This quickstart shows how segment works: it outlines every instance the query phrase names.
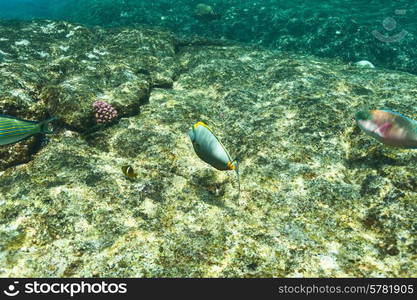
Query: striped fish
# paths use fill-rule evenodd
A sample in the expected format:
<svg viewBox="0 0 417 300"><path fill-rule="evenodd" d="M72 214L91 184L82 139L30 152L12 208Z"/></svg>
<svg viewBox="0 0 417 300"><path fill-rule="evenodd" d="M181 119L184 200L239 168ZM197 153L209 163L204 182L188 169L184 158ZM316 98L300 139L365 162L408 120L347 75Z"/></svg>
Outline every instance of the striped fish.
<svg viewBox="0 0 417 300"><path fill-rule="evenodd" d="M42 122L31 121L19 119L14 117L0 114L0 145L5 145L15 143L25 139L35 134L41 133L45 134L54 133L48 129L48 124L57 118L51 118L46 120Z"/></svg>

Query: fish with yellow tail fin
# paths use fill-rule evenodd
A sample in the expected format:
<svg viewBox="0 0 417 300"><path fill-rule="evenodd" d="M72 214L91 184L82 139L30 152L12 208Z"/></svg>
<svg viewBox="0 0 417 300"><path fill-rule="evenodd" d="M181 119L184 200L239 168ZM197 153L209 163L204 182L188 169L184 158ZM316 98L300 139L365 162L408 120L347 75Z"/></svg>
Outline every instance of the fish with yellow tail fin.
<svg viewBox="0 0 417 300"><path fill-rule="evenodd" d="M355 114L355 118L358 125L365 133L373 137L384 144L387 145L400 148L413 149L417 149L417 122L396 112L385 110L372 110L370 111L361 111Z"/></svg>
<svg viewBox="0 0 417 300"><path fill-rule="evenodd" d="M137 173L135 173L135 172L131 166L122 166L122 171L124 175L130 179L136 179L137 177Z"/></svg>
<svg viewBox="0 0 417 300"><path fill-rule="evenodd" d="M201 122L197 122L193 127L188 133L193 145L193 147L198 157L210 165L218 170L234 170L236 171L239 189L239 195L240 193L240 181L239 170L238 165L236 160L232 160L228 152L220 141L209 127L205 123Z"/></svg>
<svg viewBox="0 0 417 300"><path fill-rule="evenodd" d="M48 129L48 124L57 118L51 118L41 122L32 121L19 119L14 117L0 114L0 145L4 145L11 144L21 141L33 135L40 133L45 134L50 134L54 132Z"/></svg>

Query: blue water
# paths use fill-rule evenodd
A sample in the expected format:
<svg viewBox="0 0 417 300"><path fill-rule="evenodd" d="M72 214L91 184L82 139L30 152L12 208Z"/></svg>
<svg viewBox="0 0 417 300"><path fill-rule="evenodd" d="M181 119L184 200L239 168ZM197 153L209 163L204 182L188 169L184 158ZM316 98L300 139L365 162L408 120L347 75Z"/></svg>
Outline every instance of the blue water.
<svg viewBox="0 0 417 300"><path fill-rule="evenodd" d="M350 63L361 60L368 60L379 66L413 73L417 73L417 63L414 62L417 55L417 41L415 37L417 26L417 2L409 0L396 1L380 0L367 1L359 0L335 0L319 1L297 0L256 0L252 1L230 0L161 0L155 1L137 0L0 0L0 19L47 19L62 20L79 23L89 26L98 25L108 27L144 25L161 27L181 35L198 35L209 38L233 40L274 49L307 53L325 57L338 57ZM212 15L201 16L197 11L198 3L203 3L212 10Z"/></svg>
<svg viewBox="0 0 417 300"><path fill-rule="evenodd" d="M176 27L185 19L191 20L192 14L197 4L202 3L209 5L223 17L220 23L225 23L232 19L244 27L268 27L265 25L276 25L277 21L284 17L289 21L293 18L298 18L306 20L313 18L319 19L324 18L349 18L354 22L365 25L376 24L385 18L396 16L397 21L403 20L401 26L408 30L415 30L416 19L415 14L417 6L415 1L406 0L401 1L375 0L371 1L353 0L335 0L319 1L297 0L290 1L282 0L259 0L251 1L229 0L161 0L157 1L139 0L9 0L0 0L0 18L13 19L47 19L76 20L82 23L107 25L142 21L162 25L168 19L173 23L166 25L181 30L187 30L186 23L181 28ZM395 11L405 10L404 14ZM191 22L187 25L192 26ZM274 26L269 29L273 30Z"/></svg>

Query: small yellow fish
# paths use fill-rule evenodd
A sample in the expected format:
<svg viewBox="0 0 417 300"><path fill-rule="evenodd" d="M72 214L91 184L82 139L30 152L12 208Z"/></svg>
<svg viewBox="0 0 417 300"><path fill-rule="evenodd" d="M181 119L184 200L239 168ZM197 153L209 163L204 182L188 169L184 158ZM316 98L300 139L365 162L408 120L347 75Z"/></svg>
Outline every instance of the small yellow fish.
<svg viewBox="0 0 417 300"><path fill-rule="evenodd" d="M136 174L131 166L123 166L122 169L123 174L130 179L134 179L137 178L137 172Z"/></svg>

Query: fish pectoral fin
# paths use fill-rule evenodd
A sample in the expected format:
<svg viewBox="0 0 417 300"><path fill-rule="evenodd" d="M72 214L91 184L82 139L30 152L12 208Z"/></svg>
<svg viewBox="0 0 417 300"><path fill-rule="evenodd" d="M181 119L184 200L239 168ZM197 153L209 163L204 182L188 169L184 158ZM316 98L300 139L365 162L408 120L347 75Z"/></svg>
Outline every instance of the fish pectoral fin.
<svg viewBox="0 0 417 300"><path fill-rule="evenodd" d="M379 136L381 137L385 137L387 133L388 130L392 128L393 124L391 122L387 122L377 128L374 132Z"/></svg>

